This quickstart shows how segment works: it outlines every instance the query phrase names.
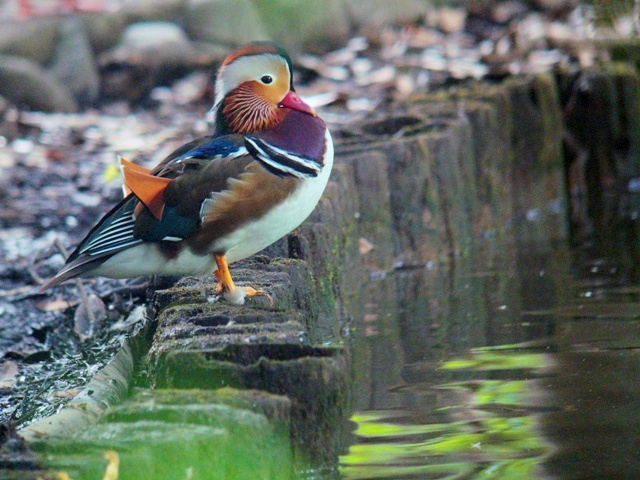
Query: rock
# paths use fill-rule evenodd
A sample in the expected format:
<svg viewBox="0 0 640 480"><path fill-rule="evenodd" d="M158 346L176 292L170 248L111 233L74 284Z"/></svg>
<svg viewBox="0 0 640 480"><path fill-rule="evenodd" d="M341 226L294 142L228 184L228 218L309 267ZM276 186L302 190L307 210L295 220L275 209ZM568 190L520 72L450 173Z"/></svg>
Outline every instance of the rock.
<svg viewBox="0 0 640 480"><path fill-rule="evenodd" d="M519 238L531 241L559 240L567 237L567 230L565 214L565 179L562 137L563 126L557 89L554 79L550 74L541 74L526 80L515 77L507 82L506 87L509 95L511 123L513 129L511 143L514 160L519 168L514 168L511 180L517 231Z"/></svg>
<svg viewBox="0 0 640 480"><path fill-rule="evenodd" d="M306 465L317 466L335 465L341 446L340 434L349 408L349 380L348 355L342 347L314 347L306 345L273 344L242 345L237 343L214 349L178 350L171 351L164 360L163 376L156 378L158 387L185 389L216 389L227 387L262 390L274 394L291 398L291 417L290 432L298 467Z"/></svg>
<svg viewBox="0 0 640 480"><path fill-rule="evenodd" d="M559 115L558 93L549 74L513 79L491 88L480 82L475 89L467 87L444 93L424 94L416 92L407 103L406 109L400 104L395 107L393 115L371 116L358 124L351 125L338 142L336 150L353 169L356 185L368 185L369 179L362 176L375 163L381 165L369 182L376 192L376 201L372 200L371 190L365 189L360 199L360 233L371 243L383 247L369 252L370 268L389 268L390 255L395 256L394 266L417 266L448 261L469 251L473 239L512 230L522 239L565 238L563 187L564 167L561 153L562 125ZM513 168L513 159L526 168Z"/></svg>
<svg viewBox="0 0 640 480"><path fill-rule="evenodd" d="M129 17L123 9L112 12L108 12L79 16L85 27L92 48L96 55L114 47L120 38L123 31L130 22Z"/></svg>
<svg viewBox="0 0 640 480"><path fill-rule="evenodd" d="M396 23L410 23L424 18L429 8L429 2L420 2L412 0L399 0L391 2L384 0L347 0L347 8L353 22L358 27L367 27L386 25Z"/></svg>
<svg viewBox="0 0 640 480"><path fill-rule="evenodd" d="M304 259L312 269L319 309L317 324L317 342L332 342L341 337L342 321L348 317L344 307L350 296L358 294L362 270L362 266L358 260L357 224L358 200L351 166L336 163L332 169L331 178L317 207L307 220L288 237L290 257Z"/></svg>
<svg viewBox="0 0 640 480"><path fill-rule="evenodd" d="M188 0L139 0L135 2L125 2L121 9L129 20L129 23L149 21L174 21L183 17Z"/></svg>
<svg viewBox="0 0 640 480"><path fill-rule="evenodd" d="M35 480L38 478L39 462L37 457L27 447L25 440L17 433L15 424L12 421L0 424L0 475L3 478L23 478L26 480ZM28 476L27 471L33 474L33 476Z"/></svg>
<svg viewBox="0 0 640 480"><path fill-rule="evenodd" d="M1 136L10 141L14 140L18 135L18 124L19 114L18 109L5 98L0 95L0 136ZM4 167L7 165L2 164L2 157L0 157L0 164Z"/></svg>
<svg viewBox="0 0 640 480"><path fill-rule="evenodd" d="M266 417L274 427L279 428L283 427L289 428L291 403L287 397L256 390L239 390L227 387L215 390L203 390L195 389L183 390L161 389L154 390L146 389L134 389L132 397L127 401L107 412L105 421L130 422L144 418L148 420L161 420L188 423L207 423L228 428L241 427L254 422L236 422L235 414L220 416L210 409L202 415L196 409L182 408L201 404L207 406L218 406L220 412L225 412L229 409L248 410ZM263 423L262 418L257 421Z"/></svg>
<svg viewBox="0 0 640 480"><path fill-rule="evenodd" d="M112 61L160 64L176 64L192 57L196 53L184 31L176 23L157 21L130 24L123 32L121 38L115 49L104 56Z"/></svg>
<svg viewBox="0 0 640 480"><path fill-rule="evenodd" d="M376 217L388 222L394 238L392 243L383 233L379 243L393 246L393 250L380 259L388 265L388 254L398 258L403 266L421 265L444 258L456 249L451 234L447 235L451 219L457 212L457 200L453 193L460 190L456 179L443 177L449 151L444 151L450 146L442 139L443 131L451 132L446 128L435 128L422 118L424 113L416 114L400 113L392 116L373 117L354 127L359 131L359 135L345 139L337 150L349 154L348 160L357 173L362 168L360 164L368 161L370 151L383 156L384 171L379 173L387 177L376 182L387 186L389 191L379 197L378 205L367 201L368 205L363 206L363 222L366 226ZM378 242L377 234L373 239L373 244ZM369 213L369 207L375 208L374 212ZM375 231L364 232L371 236ZM453 203L449 202L450 195Z"/></svg>
<svg viewBox="0 0 640 480"><path fill-rule="evenodd" d="M576 7L579 3L577 0L533 0L533 4L539 8L547 10L563 10L568 11L571 9Z"/></svg>
<svg viewBox="0 0 640 480"><path fill-rule="evenodd" d="M620 206L613 200L628 188L626 182L640 174L640 132L631 119L638 117L640 101L638 90L640 78L635 67L619 65L589 70L577 75L567 72L560 75L561 98L567 99L564 108L564 124L566 128L564 138L568 188L571 204L572 233L575 240L590 235L599 240L598 244L603 245L614 241L608 227L611 218L621 218ZM635 218L636 207L632 206L634 201L624 200L628 203L623 210L630 220Z"/></svg>
<svg viewBox="0 0 640 480"><path fill-rule="evenodd" d="M289 0L264 0L254 3L257 9L268 33L286 48L290 53L313 50L320 50L325 51L342 46L348 41L350 33L350 27L344 2L340 0L327 0L322 3L322 8L317 8L315 2L311 1Z"/></svg>
<svg viewBox="0 0 640 480"><path fill-rule="evenodd" d="M347 353L340 347L314 347L317 337L318 297L332 296L333 302L325 301L324 308L333 307L332 321L334 328L339 324L333 285L324 286L325 279L315 282L306 261L289 259L273 259L268 262L246 261L233 268L234 278L239 285L251 284L257 288L263 288L273 297L272 305L266 298L254 297L243 307L221 302L206 302L205 295L210 295L213 278L205 278L204 282L185 280L177 287L156 293L154 307L157 311L158 325L148 357L150 375L157 388L196 389L215 389L226 387L262 390L291 398L291 419L290 430L298 468L308 465L325 465L335 463L340 448L339 431L348 408L348 384ZM305 229L296 234L308 240L329 257L331 250L324 245L318 245ZM323 231L321 238L329 239L329 231ZM341 224L337 211L333 224Z"/></svg>
<svg viewBox="0 0 640 480"><path fill-rule="evenodd" d="M79 17L71 16L61 20L59 36L52 63L49 69L53 76L69 89L80 105L90 105L97 100L100 89L100 76L93 53L87 35L85 27Z"/></svg>
<svg viewBox="0 0 640 480"><path fill-rule="evenodd" d="M69 90L41 68L34 62L24 58L6 55L0 55L0 94L18 107L47 112L74 112L78 110L78 105Z"/></svg>
<svg viewBox="0 0 640 480"><path fill-rule="evenodd" d="M0 31L3 33L0 36L0 54L13 55L29 59L41 65L47 64L53 56L55 49L59 25L59 19L52 17L46 17L42 18L35 18L18 22L14 20L0 20Z"/></svg>
<svg viewBox="0 0 640 480"><path fill-rule="evenodd" d="M317 306L315 302L314 285L308 265L301 261L278 259L266 264L244 262L232 269L235 280L239 285L249 284L267 291L271 297L272 305L268 298L259 296L252 298L243 306L237 306L222 302L208 302L206 295L212 295L213 278L205 278L192 284L187 278L172 289L157 291L154 301L154 308L158 310L158 325L149 357L156 376L161 377L165 356L177 349L192 349L213 348L232 343L246 344L253 343L274 343L299 344L313 332L317 315Z"/></svg>
<svg viewBox="0 0 640 480"><path fill-rule="evenodd" d="M394 253L394 240L390 207L390 192L389 179L387 173L387 159L384 154L375 150L369 151L364 155L360 152L351 153L346 150L339 152L340 157L344 162L352 167L356 188L359 196L358 223L358 233L368 242L373 244L373 248L360 260L368 267L375 270L389 270L393 267ZM371 196L370 192L379 192Z"/></svg>
<svg viewBox="0 0 640 480"><path fill-rule="evenodd" d="M257 8L251 0L190 0L187 7L186 16L186 31L193 39L217 43L221 43L233 46L256 40L271 40L270 36L262 21Z"/></svg>
<svg viewBox="0 0 640 480"><path fill-rule="evenodd" d="M108 98L127 98L131 100L137 100L158 85L172 81L197 67L209 65L216 59L196 50L183 30L173 22L141 22L130 25L125 29L117 46L99 57L99 62L103 72L103 94Z"/></svg>

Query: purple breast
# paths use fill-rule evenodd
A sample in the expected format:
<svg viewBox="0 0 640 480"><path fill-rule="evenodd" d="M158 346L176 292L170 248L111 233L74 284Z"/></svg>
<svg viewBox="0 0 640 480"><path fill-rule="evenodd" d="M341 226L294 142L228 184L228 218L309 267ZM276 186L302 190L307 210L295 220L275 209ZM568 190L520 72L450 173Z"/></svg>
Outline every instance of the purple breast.
<svg viewBox="0 0 640 480"><path fill-rule="evenodd" d="M274 128L257 133L255 136L260 138L277 147L296 154L305 156L316 160L321 161L326 150L325 137L326 125L319 117L296 111L290 110L280 124Z"/></svg>

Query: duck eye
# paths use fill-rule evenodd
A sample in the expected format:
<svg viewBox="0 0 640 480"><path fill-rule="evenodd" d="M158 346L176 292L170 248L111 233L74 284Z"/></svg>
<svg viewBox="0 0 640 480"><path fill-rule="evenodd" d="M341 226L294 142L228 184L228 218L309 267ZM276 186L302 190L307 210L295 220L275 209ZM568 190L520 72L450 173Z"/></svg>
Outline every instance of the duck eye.
<svg viewBox="0 0 640 480"><path fill-rule="evenodd" d="M264 84L270 84L274 81L273 80L272 76L268 75L263 75L260 80Z"/></svg>

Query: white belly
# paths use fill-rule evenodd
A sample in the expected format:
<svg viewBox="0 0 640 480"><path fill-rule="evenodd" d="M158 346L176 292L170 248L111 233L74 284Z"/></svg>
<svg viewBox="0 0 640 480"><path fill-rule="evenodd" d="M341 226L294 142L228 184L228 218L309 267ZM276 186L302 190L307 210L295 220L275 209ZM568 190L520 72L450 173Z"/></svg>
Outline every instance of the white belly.
<svg viewBox="0 0 640 480"><path fill-rule="evenodd" d="M214 247L214 251L225 251L229 263L241 260L259 252L296 228L310 215L320 198L327 184L333 164L333 143L327 130L327 150L322 171L317 177L305 179L304 183L287 199L258 220L246 225L218 240ZM195 255L187 248L182 248L176 258L170 260L160 251L154 242L136 246L115 254L89 274L114 278L127 278L144 275L199 275L213 272L217 269L213 255Z"/></svg>
<svg viewBox="0 0 640 480"><path fill-rule="evenodd" d="M249 257L270 245L299 226L311 213L317 204L327 184L333 164L333 146L329 132L327 132L327 150L322 171L317 177L309 178L288 198L278 206L272 209L257 221L251 223L235 231L216 242L216 246L227 252L226 256L230 263Z"/></svg>

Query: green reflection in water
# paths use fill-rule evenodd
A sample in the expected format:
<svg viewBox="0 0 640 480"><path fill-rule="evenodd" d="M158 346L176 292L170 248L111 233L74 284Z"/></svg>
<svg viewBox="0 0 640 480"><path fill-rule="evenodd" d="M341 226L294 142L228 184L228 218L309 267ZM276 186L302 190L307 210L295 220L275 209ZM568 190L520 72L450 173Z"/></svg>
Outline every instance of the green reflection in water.
<svg viewBox="0 0 640 480"><path fill-rule="evenodd" d="M294 479L294 459L287 427L267 419L265 415L245 408L242 397L233 398L233 390L220 392L193 391L186 393L178 391L156 391L115 408L105 422L93 425L71 436L50 437L31 445L49 471L67 475L71 480L93 480L103 478L107 463L105 452L114 452L119 459L118 480L184 480ZM228 394L231 405L214 402L224 402ZM200 396L203 402L196 403Z"/></svg>
<svg viewBox="0 0 640 480"><path fill-rule="evenodd" d="M340 460L340 471L345 479L408 478L408 477L450 479L458 478L507 479L536 478L535 470L550 448L537 434L538 420L526 406L531 395L532 380L481 379L442 384L431 387L450 394L450 401L442 401L437 413L445 414L451 422L418 424L392 421L397 412L368 412L355 414L351 420L357 425L354 435L359 439ZM451 371L483 372L513 370L534 372L550 366L549 356L543 353L530 353L514 346L486 347L471 350L468 356L443 362L439 368Z"/></svg>
<svg viewBox="0 0 640 480"><path fill-rule="evenodd" d="M548 366L539 353L513 353L505 354L502 350L491 351L487 348L479 348L471 350L472 356L467 358L451 360L443 363L439 368L450 370L456 370L469 369L478 371L497 370L530 369L534 369Z"/></svg>

